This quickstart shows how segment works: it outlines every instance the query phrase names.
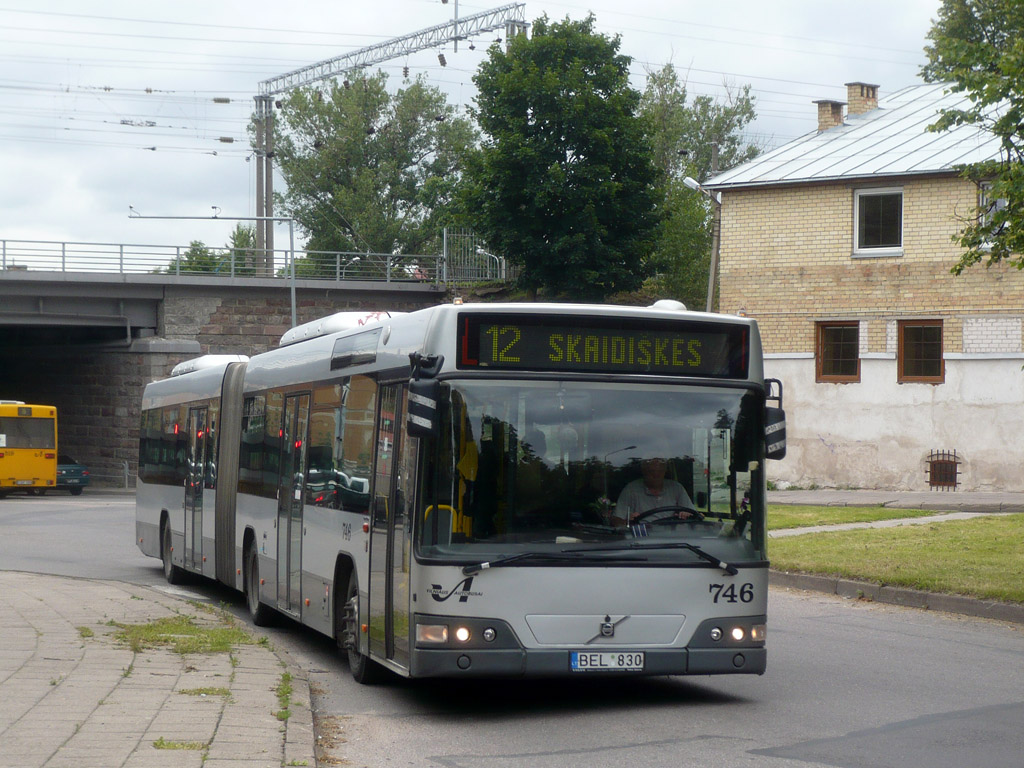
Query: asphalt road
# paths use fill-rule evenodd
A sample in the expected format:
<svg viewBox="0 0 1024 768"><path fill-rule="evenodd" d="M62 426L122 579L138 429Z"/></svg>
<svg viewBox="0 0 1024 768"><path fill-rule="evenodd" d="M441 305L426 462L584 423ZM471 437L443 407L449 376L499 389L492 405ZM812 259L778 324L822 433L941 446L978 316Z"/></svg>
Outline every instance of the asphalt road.
<svg viewBox="0 0 1024 768"><path fill-rule="evenodd" d="M287 621L268 631L272 641L309 672L320 734L331 756L357 766L449 766L453 768L731 766L878 768L962 768L966 766L1021 768L1024 758L1024 627L786 590L774 590L770 596L768 673L761 677L610 679L452 682L392 680L375 688L356 685L330 641ZM104 496L88 492L82 496L10 497L0 503L0 568L162 585L159 561L143 557L133 545L133 499L129 496ZM234 593L210 583L184 588L198 598L225 604L243 616L242 602Z"/></svg>

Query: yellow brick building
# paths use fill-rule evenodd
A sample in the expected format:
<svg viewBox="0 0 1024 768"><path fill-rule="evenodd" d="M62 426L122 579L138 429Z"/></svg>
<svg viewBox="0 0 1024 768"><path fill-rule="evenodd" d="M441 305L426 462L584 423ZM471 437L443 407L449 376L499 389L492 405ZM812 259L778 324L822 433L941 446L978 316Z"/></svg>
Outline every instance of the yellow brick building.
<svg viewBox="0 0 1024 768"><path fill-rule="evenodd" d="M706 187L721 194L720 311L756 317L766 351L766 373L784 381L790 456L773 467L776 482L784 484L896 489L1024 490L1024 475L1019 469L1024 439L1024 272L1008 266L975 267L956 277L950 271L962 252L952 238L975 212L983 187L961 177L955 166L999 155L996 140L970 126L943 133L927 132L939 109L964 100L938 85L913 86L879 102L876 85L849 83L846 116L841 102L818 102L819 130L710 180Z"/></svg>

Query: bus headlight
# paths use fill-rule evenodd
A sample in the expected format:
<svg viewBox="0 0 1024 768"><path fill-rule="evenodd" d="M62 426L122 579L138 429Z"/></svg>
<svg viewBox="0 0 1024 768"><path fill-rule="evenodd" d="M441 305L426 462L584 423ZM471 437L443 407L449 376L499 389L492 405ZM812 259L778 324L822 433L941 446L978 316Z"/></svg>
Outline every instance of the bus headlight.
<svg viewBox="0 0 1024 768"><path fill-rule="evenodd" d="M424 643L443 644L448 642L448 626L445 624L416 624L416 639L417 643Z"/></svg>
<svg viewBox="0 0 1024 768"><path fill-rule="evenodd" d="M471 633L469 628L464 626L458 626L455 631L455 639L459 642L464 643L468 641L471 637Z"/></svg>
<svg viewBox="0 0 1024 768"><path fill-rule="evenodd" d="M751 627L750 640L757 642L764 642L766 638L766 624L756 624Z"/></svg>
<svg viewBox="0 0 1024 768"><path fill-rule="evenodd" d="M738 642L743 640L745 637L745 632L743 627L736 626L738 627L733 627L730 634L733 640Z"/></svg>

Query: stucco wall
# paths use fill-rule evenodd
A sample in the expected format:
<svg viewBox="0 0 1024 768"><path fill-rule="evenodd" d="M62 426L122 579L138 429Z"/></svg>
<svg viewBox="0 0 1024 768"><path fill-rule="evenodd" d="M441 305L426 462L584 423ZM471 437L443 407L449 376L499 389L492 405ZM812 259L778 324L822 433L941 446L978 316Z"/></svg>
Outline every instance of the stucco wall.
<svg viewBox="0 0 1024 768"><path fill-rule="evenodd" d="M788 455L784 461L770 463L770 479L781 485L900 490L928 490L927 459L931 451L955 451L960 462L959 489L969 491L1024 491L1024 474L1020 470L1024 446L1024 354L953 356L946 357L946 380L943 385L897 384L895 356L882 355L861 359L861 383L852 386L816 383L813 356L773 356L766 360L766 375L783 381L787 418Z"/></svg>

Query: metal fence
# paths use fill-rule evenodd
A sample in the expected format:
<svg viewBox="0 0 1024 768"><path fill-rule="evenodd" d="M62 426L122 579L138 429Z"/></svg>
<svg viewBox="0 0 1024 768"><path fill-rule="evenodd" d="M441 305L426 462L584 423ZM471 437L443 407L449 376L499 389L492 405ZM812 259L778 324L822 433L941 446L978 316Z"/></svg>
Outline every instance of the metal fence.
<svg viewBox="0 0 1024 768"><path fill-rule="evenodd" d="M185 246L13 240L0 240L0 270L13 271L84 272L130 274L156 274L180 276L211 276L237 278L291 278L292 254L289 250L262 250L207 247L200 249ZM402 255L359 252L296 251L294 255L295 277L307 280L356 280L441 282L445 272L439 255Z"/></svg>
<svg viewBox="0 0 1024 768"><path fill-rule="evenodd" d="M488 252L484 243L471 230L444 228L444 249L445 281L451 284L458 284L513 280L516 276L507 264L504 258Z"/></svg>
<svg viewBox="0 0 1024 768"><path fill-rule="evenodd" d="M294 255L287 249L266 250L131 244L16 240L0 239L0 273L25 271L171 275L176 276L210 276L236 278L289 279L294 265L295 277L302 280L411 282L428 282L452 286L485 281L502 281L514 278L503 259L487 252L472 232L445 230L444 253L419 255L295 250Z"/></svg>

